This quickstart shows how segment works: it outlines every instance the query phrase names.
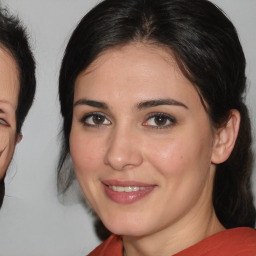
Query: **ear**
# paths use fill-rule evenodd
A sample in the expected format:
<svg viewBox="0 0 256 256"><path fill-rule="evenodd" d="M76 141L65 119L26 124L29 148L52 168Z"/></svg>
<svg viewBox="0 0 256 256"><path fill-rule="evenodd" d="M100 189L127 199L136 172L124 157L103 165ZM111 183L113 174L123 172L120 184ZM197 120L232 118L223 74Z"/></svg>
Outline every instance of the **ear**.
<svg viewBox="0 0 256 256"><path fill-rule="evenodd" d="M241 117L239 111L235 109L231 109L233 110L230 110L228 122L222 127L217 130L215 136L215 141L211 160L213 164L219 164L226 161L229 157L235 145L239 130Z"/></svg>
<svg viewBox="0 0 256 256"><path fill-rule="evenodd" d="M23 136L22 133L19 133L17 137L16 143L18 143L22 140Z"/></svg>

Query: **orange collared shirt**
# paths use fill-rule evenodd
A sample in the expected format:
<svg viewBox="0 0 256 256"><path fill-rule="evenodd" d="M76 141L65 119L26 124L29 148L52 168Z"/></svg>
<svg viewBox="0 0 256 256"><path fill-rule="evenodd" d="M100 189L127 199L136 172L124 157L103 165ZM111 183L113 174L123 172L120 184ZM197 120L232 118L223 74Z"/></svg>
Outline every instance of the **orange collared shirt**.
<svg viewBox="0 0 256 256"><path fill-rule="evenodd" d="M222 231L204 239L196 244L174 255L175 256L256 256L256 230L251 228L243 227L235 228ZM88 255L90 256L122 256L122 240L121 236L112 235Z"/></svg>

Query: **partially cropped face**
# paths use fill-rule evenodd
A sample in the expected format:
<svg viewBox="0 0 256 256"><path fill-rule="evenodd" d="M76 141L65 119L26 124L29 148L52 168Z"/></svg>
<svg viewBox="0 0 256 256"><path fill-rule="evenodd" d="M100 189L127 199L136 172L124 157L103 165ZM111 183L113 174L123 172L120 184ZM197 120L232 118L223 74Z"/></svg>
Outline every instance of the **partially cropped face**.
<svg viewBox="0 0 256 256"><path fill-rule="evenodd" d="M18 102L19 86L19 78L18 71L15 60L13 58L7 51L0 47L0 180L3 178L9 165L13 155L16 143L17 136L16 135L16 115L15 115Z"/></svg>
<svg viewBox="0 0 256 256"><path fill-rule="evenodd" d="M153 233L171 227L180 227L182 223L186 225L197 218L201 213L209 210L212 206L212 190L215 167L211 162L214 149L214 133L207 114L193 85L183 76L171 54L164 49L140 44L131 44L126 46L106 51L78 76L75 85L73 117L70 139L70 149L77 177L84 194L92 207L110 231L123 235L140 236Z"/></svg>

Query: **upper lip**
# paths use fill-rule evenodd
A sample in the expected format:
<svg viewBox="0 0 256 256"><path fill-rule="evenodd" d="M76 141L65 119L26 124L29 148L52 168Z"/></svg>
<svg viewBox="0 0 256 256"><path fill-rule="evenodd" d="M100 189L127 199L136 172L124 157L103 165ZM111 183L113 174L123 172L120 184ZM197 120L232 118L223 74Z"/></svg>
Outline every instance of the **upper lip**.
<svg viewBox="0 0 256 256"><path fill-rule="evenodd" d="M104 185L111 186L118 186L125 187L129 186L136 187L152 187L157 185L153 184L146 183L130 180L123 180L125 181L117 180L102 180L102 182Z"/></svg>

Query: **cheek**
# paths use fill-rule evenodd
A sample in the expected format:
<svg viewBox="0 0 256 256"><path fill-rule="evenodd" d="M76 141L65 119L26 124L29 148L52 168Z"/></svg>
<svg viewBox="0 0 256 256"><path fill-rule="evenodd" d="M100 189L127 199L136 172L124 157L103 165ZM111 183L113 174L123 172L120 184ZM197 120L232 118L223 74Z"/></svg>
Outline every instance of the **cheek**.
<svg viewBox="0 0 256 256"><path fill-rule="evenodd" d="M88 136L82 136L77 132L72 132L71 130L70 139L70 151L73 163L74 163L75 170L78 175L82 174L83 175L96 172L94 170L96 169L98 164L102 162L102 155L103 153L102 142L100 143L97 138L95 138Z"/></svg>
<svg viewBox="0 0 256 256"><path fill-rule="evenodd" d="M175 175L179 173L186 162L190 161L190 156L187 154L188 150L187 145L183 145L181 142L177 141L166 141L164 142L153 146L152 144L151 148L154 150L148 152L149 160L154 167L160 172L166 176L171 176Z"/></svg>
<svg viewBox="0 0 256 256"><path fill-rule="evenodd" d="M97 201L98 189L101 185L98 181L98 177L102 170L104 171L102 164L103 156L103 146L102 142L99 138L88 135L86 135L82 132L73 130L70 135L70 152L74 166L77 179L84 194L90 206L97 211Z"/></svg>
<svg viewBox="0 0 256 256"><path fill-rule="evenodd" d="M8 133L8 131L3 131L0 127L0 179L2 179L3 178L8 167L10 163L14 152L15 146L15 135L13 134Z"/></svg>
<svg viewBox="0 0 256 256"><path fill-rule="evenodd" d="M3 152L6 147L8 143L8 134L5 133L7 132L2 131L1 127L0 129L0 154Z"/></svg>
<svg viewBox="0 0 256 256"><path fill-rule="evenodd" d="M172 176L185 175L192 171L200 171L207 170L210 163L212 149L208 134L207 136L189 136L185 136L184 133L183 136L178 136L156 143L152 143L151 145L147 145L147 149L153 149L147 151L147 156L152 165L160 172L166 177L174 178Z"/></svg>

